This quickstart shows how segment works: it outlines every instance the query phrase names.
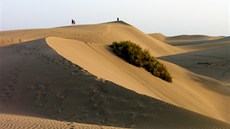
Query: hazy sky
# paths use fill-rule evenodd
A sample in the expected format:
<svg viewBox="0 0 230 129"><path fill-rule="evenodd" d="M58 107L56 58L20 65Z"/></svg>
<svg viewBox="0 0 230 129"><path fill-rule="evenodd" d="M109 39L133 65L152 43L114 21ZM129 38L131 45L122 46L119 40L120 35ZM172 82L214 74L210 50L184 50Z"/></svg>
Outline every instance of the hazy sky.
<svg viewBox="0 0 230 129"><path fill-rule="evenodd" d="M9 30L31 28L39 28L63 26L70 25L70 20L73 18L77 20L77 24L91 24L107 22L114 20L118 17L122 20L133 25L139 29L147 33L154 33L159 32L168 35L191 34L223 35L230 35L230 0L0 0L0 30Z"/></svg>

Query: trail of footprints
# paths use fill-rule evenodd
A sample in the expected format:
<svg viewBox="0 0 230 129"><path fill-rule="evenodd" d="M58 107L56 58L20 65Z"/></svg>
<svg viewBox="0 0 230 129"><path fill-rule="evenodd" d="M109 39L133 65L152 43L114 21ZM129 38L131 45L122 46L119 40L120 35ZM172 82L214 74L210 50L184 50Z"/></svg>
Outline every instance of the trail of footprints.
<svg viewBox="0 0 230 129"><path fill-rule="evenodd" d="M2 104L6 104L12 97L12 94L16 88L17 82L18 84L18 80L20 69L21 68L16 68L13 70L9 72L11 73L9 77L8 76L9 81L8 79L8 85L2 87L0 91L0 101Z"/></svg>
<svg viewBox="0 0 230 129"><path fill-rule="evenodd" d="M229 63L228 65L229 60L223 57L219 57L206 55L190 54L191 56L195 57L199 56L197 57L202 57L205 58L201 60L201 61L196 64L201 65L202 65L206 67L213 65L211 66L213 66L212 69L215 68L213 69L222 70L226 70L227 67L228 69ZM203 61L206 57L207 58L206 60L210 60L205 62ZM212 60L218 60L214 62Z"/></svg>
<svg viewBox="0 0 230 129"><path fill-rule="evenodd" d="M10 75L8 77L8 81L7 85L1 87L0 90L0 102L1 104L5 104L10 100L12 99L12 95L16 88L18 82L19 74L21 70L21 66L23 65L23 62L25 58L26 57L22 56L22 53L25 48L26 49L25 45L10 45L9 48L10 49L12 50L12 54L19 54L20 57L21 55L22 60L23 61L18 64L15 64L9 72L10 72Z"/></svg>
<svg viewBox="0 0 230 129"><path fill-rule="evenodd" d="M16 44L10 46L10 48L13 48L13 53L16 54L20 55L22 58L26 58L30 56L35 56L35 58L40 58L47 64L53 64L60 65L64 65L64 70L68 70L71 69L72 71L72 75L75 75L79 73L79 71L82 71L84 74L89 75L90 75L87 71L74 64L70 61L64 58L65 57L59 58L53 58L49 56L49 54L43 52L42 54L41 49L43 48L33 47L29 47L22 43L23 44L18 45L14 45Z"/></svg>
<svg viewBox="0 0 230 129"><path fill-rule="evenodd" d="M94 84L96 85L92 87L90 95L90 104L91 108L95 111L96 116L100 122L98 122L104 124L110 121L111 123L110 117L117 117L117 115L124 115L125 118L128 118L133 125L131 126L135 127L135 119L143 120L140 118L153 117L153 118L159 116L159 112L163 112L169 109L164 106L160 107L156 107L154 112L148 112L148 110L152 110L152 108L148 108L149 105L162 105L157 102L150 104L146 102L142 102L141 99L137 101L133 98L128 96L132 96L132 92L128 90L123 93L128 97L121 99L115 97L119 97L116 94L108 93L108 89L102 85L98 85ZM35 58L41 58L47 65L52 64L59 65L65 70L70 70L72 75L77 75L82 73L88 75L90 75L89 73L78 66L69 61L64 58L55 58L46 53L41 53L41 48L36 48L30 47L23 45L13 45L9 46L13 49L14 54L18 54L24 59L30 56L35 56ZM8 78L8 85L0 88L0 104L6 104L12 98L12 94L16 88L18 82L19 74L21 70L20 66L25 62L21 62L21 64L19 64L13 68L10 75ZM33 88L37 91L35 95L36 98L34 102L36 106L43 107L46 103L46 96L49 90L49 83L41 83L39 84L35 84ZM120 106L122 106L122 104L126 104L126 102L131 101L129 108L130 108L130 112L116 112L115 107L110 107L115 100L119 100ZM65 95L64 93L56 95L60 101L56 106L61 108L58 108L58 112L62 112L61 106L64 99ZM66 122L67 127L70 129L76 128L76 124L72 122ZM97 80L102 82L100 83L105 83L105 80L99 78ZM177 110L170 105L170 110ZM206 121L203 122L206 123Z"/></svg>

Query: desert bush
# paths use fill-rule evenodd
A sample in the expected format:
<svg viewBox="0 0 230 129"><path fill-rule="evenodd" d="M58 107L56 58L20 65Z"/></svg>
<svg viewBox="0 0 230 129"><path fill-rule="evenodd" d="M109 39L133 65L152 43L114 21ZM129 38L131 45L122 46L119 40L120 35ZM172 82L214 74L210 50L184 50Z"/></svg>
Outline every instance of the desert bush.
<svg viewBox="0 0 230 129"><path fill-rule="evenodd" d="M142 49L139 45L135 44L130 41L124 41L120 42L114 42L110 45L109 45L110 47L116 55L122 58L129 63L138 67L142 67L144 68L153 75L162 79L169 82L172 82L172 78L168 71L167 72L167 68L156 59L152 56L150 54L148 50L142 50Z"/></svg>

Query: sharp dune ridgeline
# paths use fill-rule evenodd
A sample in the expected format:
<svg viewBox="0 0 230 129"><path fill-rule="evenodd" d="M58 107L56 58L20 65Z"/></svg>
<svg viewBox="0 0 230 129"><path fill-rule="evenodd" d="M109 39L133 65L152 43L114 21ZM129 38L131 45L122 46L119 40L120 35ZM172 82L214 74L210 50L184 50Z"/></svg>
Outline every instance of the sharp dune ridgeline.
<svg viewBox="0 0 230 129"><path fill-rule="evenodd" d="M167 37L161 34L156 34L156 39L144 33L132 26L124 22L111 22L100 24L70 26L54 28L7 31L0 32L0 124L0 128L101 128L140 128L183 129L187 128L206 129L226 129L230 128L230 87L227 85L230 74L228 74L228 55L225 49L217 45L219 41L223 44L228 45L226 37L209 37L211 47L203 47L199 44L195 43L196 50L191 44L186 46L187 48L166 42ZM161 63L165 65L173 79L172 83L166 82L159 78L153 76L144 69L132 65L128 63L114 54L109 46L113 41L131 41L148 50L152 56L157 57ZM198 37L196 40L190 37L179 38L191 42L197 42L201 40L208 42L205 38ZM186 61L187 56L194 58L194 61ZM213 51L218 54L213 58ZM194 52L189 54L188 48ZM209 73L203 72L204 67ZM194 64L201 65L199 69ZM211 65L205 63L211 61ZM198 50L199 46L203 48Z"/></svg>

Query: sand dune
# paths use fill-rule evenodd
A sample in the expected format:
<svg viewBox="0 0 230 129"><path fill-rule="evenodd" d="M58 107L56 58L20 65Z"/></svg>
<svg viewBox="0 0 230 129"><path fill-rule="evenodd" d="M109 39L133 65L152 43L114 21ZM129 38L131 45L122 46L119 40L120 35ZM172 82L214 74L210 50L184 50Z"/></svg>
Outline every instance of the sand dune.
<svg viewBox="0 0 230 129"><path fill-rule="evenodd" d="M222 82L222 83L226 85L230 85L230 66L229 62L230 58L230 52L229 54L230 49L230 45L228 46L220 47L212 49L205 50L192 52L183 54L167 56L165 57L163 57L159 58L167 61L172 62L189 70L198 74L204 75L210 77L211 77Z"/></svg>
<svg viewBox="0 0 230 129"><path fill-rule="evenodd" d="M44 39L3 47L0 48L0 54L4 53L8 56L1 56L1 60L5 63L1 63L1 72L4 76L1 74L1 101L1 113L14 114L17 115L0 115L1 122L5 123L0 125L3 127L19 127L19 126L27 128L34 127L51 127L56 126L60 128L72 127L72 128L80 126L81 128L102 127L98 125L104 125L120 127L151 128L176 128L174 129L190 127L206 129L213 128L220 128L227 129L229 125L211 118L206 117L198 114L172 105L147 96L141 95L117 85L114 83L104 80L92 75L80 67L67 60L58 54L50 47L46 43ZM68 121L70 122L61 122L56 120ZM8 68L3 66L7 64ZM12 124L9 120L14 121ZM36 116L34 117L29 117L27 116ZM48 120L50 119L57 119L55 120ZM40 123L33 123L37 121ZM79 123L86 123L84 124L77 124ZM93 124L92 126L87 124Z"/></svg>
<svg viewBox="0 0 230 129"><path fill-rule="evenodd" d="M167 40L174 41L174 42L179 41L180 42L185 41L189 42L187 41L201 41L214 40L224 38L223 36L214 36L200 35L181 35L177 36L167 37Z"/></svg>
<svg viewBox="0 0 230 129"><path fill-rule="evenodd" d="M223 109L226 105L221 106L223 103L227 103L230 96L229 92L227 92L227 97L221 93L217 95L216 90L213 94L205 88L212 89L208 84L209 82L213 82L213 87L219 87L222 92L226 90L224 86L214 80L195 75L181 68L169 63L165 62L164 63L172 74L173 78L173 84L165 82L160 79L153 77L143 69L138 68L128 64L110 52L106 46L92 43L88 44L79 41L56 38L48 38L47 41L49 45L53 48L61 55L75 63L79 65L97 77L109 80L136 92L150 96L178 106L210 116L222 119L220 116L222 116L218 109L220 105L221 110L221 111L225 110L223 115L229 111ZM213 97L220 97L221 100L225 100L227 102L213 101ZM196 78L200 80L200 82L197 82L190 78ZM209 112L206 107L207 105L211 106ZM197 93L202 91L202 95ZM203 100L199 98L202 96ZM187 100L190 100L189 104ZM230 117L226 115L225 117Z"/></svg>
<svg viewBox="0 0 230 129"><path fill-rule="evenodd" d="M151 34L148 34L152 37L158 40L165 42L173 43L178 43L178 44L182 42L182 43L185 42L203 41L208 41L220 39L224 38L224 36L215 36L199 35L183 35L173 36L169 37L171 36L166 36L160 33L155 33ZM175 45L177 44L173 44Z"/></svg>
<svg viewBox="0 0 230 129"><path fill-rule="evenodd" d="M213 48L224 46L229 46L230 44L230 37L219 36L215 36L197 35L181 35L177 36L169 37L164 36L163 34L156 33L154 34L148 34L152 37L156 39L169 44L177 47L180 48L191 51L203 50Z"/></svg>
<svg viewBox="0 0 230 129"><path fill-rule="evenodd" d="M180 48L192 51L204 50L209 49L221 47L226 47L230 46L230 37L227 37L219 39L208 41L202 41L194 42L190 44L181 45L181 47Z"/></svg>
<svg viewBox="0 0 230 129"><path fill-rule="evenodd" d="M87 124L83 124L74 122L70 122L53 120L48 119L44 118L35 117L18 115L2 114L0 114L0 128L3 129L33 129L31 128L39 129L37 128L44 129L54 129L52 128L59 129L97 129L125 129L123 128L116 127L97 125Z"/></svg>
<svg viewBox="0 0 230 129"><path fill-rule="evenodd" d="M1 43L0 46L27 41L38 39L46 37L58 37L78 40L84 42L104 44L110 44L115 41L118 41L129 40L138 44L141 44L143 48L148 49L149 49L151 53L155 56L159 56L168 55L185 52L184 50L174 47L160 41L154 39L137 29L132 26L128 25L123 22L111 22L113 23L109 23L90 25L83 25L67 27L63 27L48 29L40 29L28 30L12 31L0 32L0 39Z"/></svg>
<svg viewBox="0 0 230 129"><path fill-rule="evenodd" d="M165 34L159 33L155 33L151 34L148 34L155 39L156 39L163 42L166 40L167 36L163 35Z"/></svg>
<svg viewBox="0 0 230 129"><path fill-rule="evenodd" d="M122 22L110 22L112 23L54 28L0 32L0 54L1 58L0 69L0 95L1 113L40 117L41 118L70 121L79 123L92 124L96 127L102 125L118 127L155 128L189 128L187 127L207 129L214 128L229 128L229 125L222 122L230 123L229 107L230 93L229 88L214 79L196 74L169 62L160 61L166 65L173 77L173 83L169 83L153 76L143 69L132 66L113 54L107 45L114 41L129 40L137 43L142 47L150 50L152 56L163 56L176 54L185 52L184 50L174 47L150 37L142 32L131 26ZM46 39L39 39L46 37Z"/></svg>

